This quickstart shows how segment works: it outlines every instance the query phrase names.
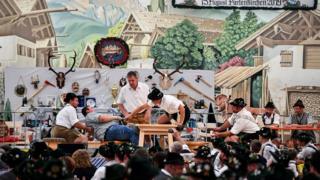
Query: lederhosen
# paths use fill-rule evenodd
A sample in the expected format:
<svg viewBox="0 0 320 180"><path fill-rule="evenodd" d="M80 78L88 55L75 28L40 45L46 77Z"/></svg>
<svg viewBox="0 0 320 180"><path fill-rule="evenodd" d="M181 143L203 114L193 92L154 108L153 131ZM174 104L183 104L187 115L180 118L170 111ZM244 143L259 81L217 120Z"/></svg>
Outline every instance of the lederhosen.
<svg viewBox="0 0 320 180"><path fill-rule="evenodd" d="M257 131L253 133L248 133L240 132L237 136L241 139L239 140L243 143L247 143L250 142L250 141L255 139L259 139L259 131ZM250 121L254 121L249 119L251 118L244 117L241 118L248 119Z"/></svg>
<svg viewBox="0 0 320 180"><path fill-rule="evenodd" d="M308 114L304 112L300 117L296 115L292 115L291 118L291 123L293 124L306 125L308 124L308 120L309 114ZM304 132L310 135L312 139L312 142L315 142L316 138L315 139L315 135L313 131L306 131L298 130L294 130L293 132L292 130L291 138L294 139L295 139L295 138L299 133Z"/></svg>
<svg viewBox="0 0 320 180"><path fill-rule="evenodd" d="M190 114L191 112L187 105L185 104L184 103L185 115L182 125L184 126L182 127L184 127L190 118ZM177 121L178 117L178 113L170 114L167 112L166 113L167 116L172 118L173 119ZM181 128L180 129L181 131Z"/></svg>

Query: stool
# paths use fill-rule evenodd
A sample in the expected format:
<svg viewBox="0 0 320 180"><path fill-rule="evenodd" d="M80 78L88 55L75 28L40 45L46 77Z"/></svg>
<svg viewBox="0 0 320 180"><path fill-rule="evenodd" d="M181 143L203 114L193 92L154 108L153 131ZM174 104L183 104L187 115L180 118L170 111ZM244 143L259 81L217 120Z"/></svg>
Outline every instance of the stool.
<svg viewBox="0 0 320 180"><path fill-rule="evenodd" d="M178 127L176 125L168 124L136 124L140 131L139 136L139 146L142 147L143 147L144 143L144 136L147 135L155 135L166 136L168 137L168 142L169 148L173 142L173 136L171 132L169 132L169 129Z"/></svg>
<svg viewBox="0 0 320 180"><path fill-rule="evenodd" d="M62 144L66 142L67 141L63 138L43 138L43 141L47 143L45 144L49 145L47 146L54 150L57 149L58 145L58 144Z"/></svg>

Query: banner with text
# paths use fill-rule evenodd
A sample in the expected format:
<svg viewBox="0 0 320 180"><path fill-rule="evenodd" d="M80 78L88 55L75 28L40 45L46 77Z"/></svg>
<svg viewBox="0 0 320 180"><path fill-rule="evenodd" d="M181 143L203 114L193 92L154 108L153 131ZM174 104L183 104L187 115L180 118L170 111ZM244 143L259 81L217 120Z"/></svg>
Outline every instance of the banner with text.
<svg viewBox="0 0 320 180"><path fill-rule="evenodd" d="M173 0L173 6L175 7L190 8L242 8L263 9L271 9L269 8L276 9L316 9L317 5L317 0Z"/></svg>

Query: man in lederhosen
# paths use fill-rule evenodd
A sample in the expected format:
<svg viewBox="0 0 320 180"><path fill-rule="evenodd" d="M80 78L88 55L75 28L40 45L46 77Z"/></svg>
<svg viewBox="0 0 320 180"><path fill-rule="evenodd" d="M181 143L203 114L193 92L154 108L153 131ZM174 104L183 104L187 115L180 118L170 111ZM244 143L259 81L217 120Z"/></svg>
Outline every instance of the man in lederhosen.
<svg viewBox="0 0 320 180"><path fill-rule="evenodd" d="M302 101L299 98L293 106L294 112L292 115L291 114L288 120L288 125L289 123L291 127L313 127L314 124L316 124L316 122L309 113L303 111L305 107ZM296 136L302 131L298 130L294 130L296 131L292 131L291 137L292 139L296 139ZM310 135L312 139L313 142L315 142L315 135L313 131L303 131L304 132Z"/></svg>
<svg viewBox="0 0 320 180"><path fill-rule="evenodd" d="M245 103L243 98L236 98L229 104L233 106L232 107L233 115L221 126L212 130L216 131L211 135L214 137L228 137L229 142L230 141L238 141L239 137L242 142L246 143L252 140L253 139L258 139L258 134L260 129L254 118L251 113L247 110L245 109L246 103ZM228 128L230 127L232 126L231 130L229 131L224 131ZM220 132L223 131L225 132Z"/></svg>

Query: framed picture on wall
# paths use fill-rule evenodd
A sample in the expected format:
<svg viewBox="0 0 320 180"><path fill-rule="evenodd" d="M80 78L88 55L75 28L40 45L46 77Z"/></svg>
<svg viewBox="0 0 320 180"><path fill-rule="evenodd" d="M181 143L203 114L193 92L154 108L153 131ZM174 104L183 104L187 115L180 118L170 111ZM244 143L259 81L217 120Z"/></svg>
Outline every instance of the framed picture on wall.
<svg viewBox="0 0 320 180"><path fill-rule="evenodd" d="M48 95L47 98L46 105L49 107L55 107L56 105L56 99L57 97L53 95Z"/></svg>
<svg viewBox="0 0 320 180"><path fill-rule="evenodd" d="M92 107L96 107L96 98L94 97L85 97L85 105L88 106Z"/></svg>

